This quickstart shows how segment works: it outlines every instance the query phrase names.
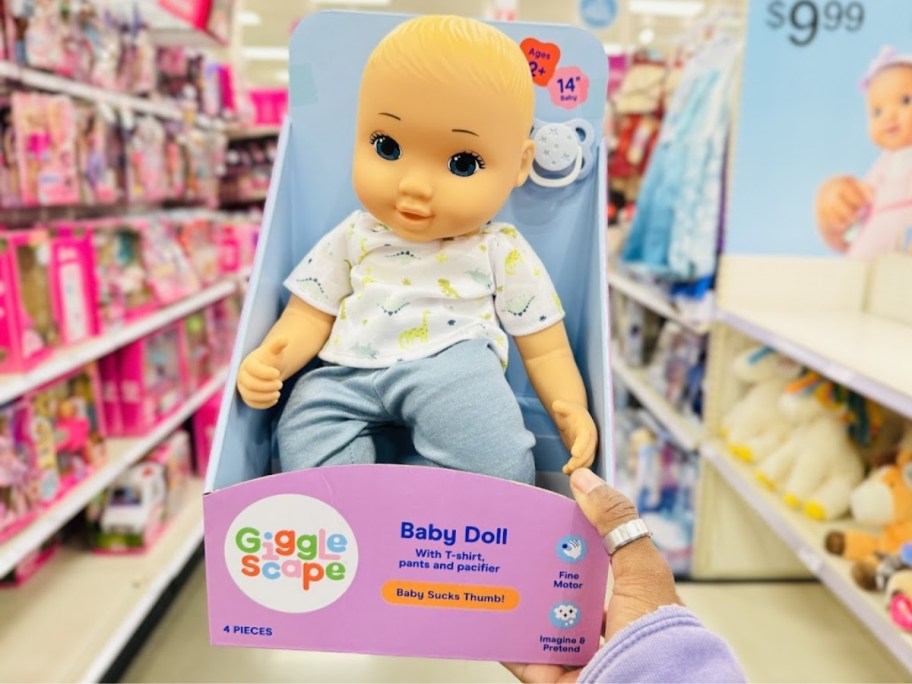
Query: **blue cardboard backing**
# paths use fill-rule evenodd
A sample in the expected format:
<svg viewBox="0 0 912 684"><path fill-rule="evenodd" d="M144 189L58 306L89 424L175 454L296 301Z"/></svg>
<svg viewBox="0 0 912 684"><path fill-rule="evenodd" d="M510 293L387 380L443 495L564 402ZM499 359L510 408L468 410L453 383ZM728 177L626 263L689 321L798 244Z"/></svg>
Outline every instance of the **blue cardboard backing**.
<svg viewBox="0 0 912 684"><path fill-rule="evenodd" d="M288 300L281 282L318 239L359 205L351 183L351 163L359 81L366 58L379 40L408 16L346 12L322 12L309 16L297 26L290 43L290 114L282 132L251 284L246 300L214 442L206 486L208 492L269 474L273 412L254 411L243 405L234 389L239 362L260 342ZM596 470L604 476L613 471L610 377L608 367L608 319L605 271L605 191L604 148L600 146L598 172L564 189L544 189L529 183L517 189L496 219L514 223L542 258L559 292L567 315L565 324L590 396L590 407L601 434ZM571 111L554 105L546 88L536 87L536 117L548 122L584 117L601 137L608 66L601 44L585 31L571 27L513 23L495 24L519 43L528 36L561 46L560 66L577 66L590 78L589 98ZM520 401L528 428L536 434L536 467L543 472L558 472L568 457L554 427L531 387L513 343L507 377Z"/></svg>

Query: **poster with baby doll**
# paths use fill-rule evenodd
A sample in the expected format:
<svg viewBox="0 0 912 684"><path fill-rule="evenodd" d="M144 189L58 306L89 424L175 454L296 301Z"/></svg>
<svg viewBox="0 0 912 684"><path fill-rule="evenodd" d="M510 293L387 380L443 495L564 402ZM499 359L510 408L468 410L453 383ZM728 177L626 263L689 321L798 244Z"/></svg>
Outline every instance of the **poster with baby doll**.
<svg viewBox="0 0 912 684"><path fill-rule="evenodd" d="M761 0L750 5L726 249L731 253L841 257L866 261L895 251L912 251L912 3L902 0Z"/></svg>

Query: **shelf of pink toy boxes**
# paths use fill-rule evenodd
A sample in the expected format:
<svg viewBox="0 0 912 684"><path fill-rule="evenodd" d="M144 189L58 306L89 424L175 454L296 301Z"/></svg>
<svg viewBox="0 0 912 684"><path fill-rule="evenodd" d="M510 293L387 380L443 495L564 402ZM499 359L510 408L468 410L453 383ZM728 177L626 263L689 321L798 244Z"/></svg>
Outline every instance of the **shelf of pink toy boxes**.
<svg viewBox="0 0 912 684"><path fill-rule="evenodd" d="M912 634L904 633L891 621L883 594L861 590L851 576L851 563L839 557L827 553L824 546L824 538L829 531L859 528L848 521L819 522L788 506L780 495L761 486L754 475L751 466L735 458L721 442L705 443L700 451L703 457L735 490L739 495L795 553L802 562L850 611L854 613L905 667L912 671Z"/></svg>
<svg viewBox="0 0 912 684"><path fill-rule="evenodd" d="M624 361L623 357L616 345L611 348L610 365L616 376L641 404L659 423L680 446L688 451L694 451L698 449L703 439L703 425L695 419L686 416L677 409L658 391L652 386L646 370L631 367Z"/></svg>
<svg viewBox="0 0 912 684"><path fill-rule="evenodd" d="M177 102L135 96L83 83L54 74L0 60L0 81L14 82L31 89L68 95L81 100L107 104L116 109L146 114L169 120L184 120L204 128L224 130L225 124L219 119L191 112L181 106Z"/></svg>
<svg viewBox="0 0 912 684"><path fill-rule="evenodd" d="M106 441L107 458L105 464L76 485L61 498L41 513L35 520L4 543L0 543L0 577L4 576L29 554L62 527L120 475L137 462L188 419L224 386L228 370L223 369L189 397L178 409L147 434L137 438L111 438Z"/></svg>
<svg viewBox="0 0 912 684"><path fill-rule="evenodd" d="M225 298L237 291L247 279L248 271L244 271L220 281L190 296L153 313L126 324L112 331L78 344L57 349L49 359L33 369L23 373L0 375L0 405L18 397L90 362L98 359L166 325L202 308Z"/></svg>
<svg viewBox="0 0 912 684"><path fill-rule="evenodd" d="M153 546L143 554L100 555L65 547L58 551L53 561L27 583L13 591L0 591L0 660L3 681L39 681L84 682L100 681L172 581L181 572L202 542L202 480L192 479L187 490L185 503Z"/></svg>

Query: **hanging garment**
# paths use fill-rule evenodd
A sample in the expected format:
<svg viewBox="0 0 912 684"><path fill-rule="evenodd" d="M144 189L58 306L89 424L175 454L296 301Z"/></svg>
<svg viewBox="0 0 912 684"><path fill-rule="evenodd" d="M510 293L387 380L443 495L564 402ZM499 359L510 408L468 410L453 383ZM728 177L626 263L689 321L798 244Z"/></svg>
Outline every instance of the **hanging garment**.
<svg viewBox="0 0 912 684"><path fill-rule="evenodd" d="M698 53L685 68L674 94L640 192L637 209L622 261L633 267L667 279L690 281L711 275L716 270L717 242L722 209L725 153L731 114L730 100L733 69L738 50L737 43L720 37Z"/></svg>

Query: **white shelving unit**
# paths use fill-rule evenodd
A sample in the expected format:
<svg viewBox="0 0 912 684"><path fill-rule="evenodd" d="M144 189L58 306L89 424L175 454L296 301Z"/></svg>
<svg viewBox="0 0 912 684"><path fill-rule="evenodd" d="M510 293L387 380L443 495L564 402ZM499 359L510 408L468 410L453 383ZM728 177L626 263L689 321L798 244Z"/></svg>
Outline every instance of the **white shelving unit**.
<svg viewBox="0 0 912 684"><path fill-rule="evenodd" d="M706 322L693 321L683 315L671 302L665 294L657 288L651 287L632 278L613 267L609 267L607 274L609 288L613 288L645 307L657 313L664 318L671 320L694 333L702 336L709 332L710 324Z"/></svg>
<svg viewBox="0 0 912 684"><path fill-rule="evenodd" d="M63 548L26 584L18 589L0 592L0 675L4 681L94 682L100 680L173 579L179 574L202 541L202 481L193 479L186 494L185 504L153 547L144 554L118 556L93 554L84 549Z"/></svg>
<svg viewBox="0 0 912 684"><path fill-rule="evenodd" d="M232 277L209 287L189 297L104 335L86 341L77 345L60 348L45 362L28 372L19 374L0 375L0 404L10 401L90 362L98 359L146 335L163 326L180 319L208 305L225 298L237 291L241 278Z"/></svg>
<svg viewBox="0 0 912 684"><path fill-rule="evenodd" d="M621 381L658 422L664 427L678 444L687 451L695 451L703 440L703 428L701 424L683 415L663 396L651 385L644 370L631 368L623 360L616 349L611 352L611 367L615 374Z"/></svg>
<svg viewBox="0 0 912 684"><path fill-rule="evenodd" d="M13 81L27 88L54 93L66 94L81 100L107 104L116 109L151 115L168 120L186 120L187 113L176 103L163 100L135 96L86 84L54 74L22 66L6 61L0 61L0 80ZM197 114L193 119L194 123L201 127L223 130L225 125L219 120Z"/></svg>
<svg viewBox="0 0 912 684"><path fill-rule="evenodd" d="M906 668L912 671L912 636L902 632L890 621L881 593L866 592L857 587L850 575L850 562L827 553L824 546L825 533L835 529L847 529L851 524L846 521L819 523L790 508L773 492L766 490L754 479L752 468L734 459L720 443L707 443L702 450L703 459L720 473L749 507L755 511L798 557L802 562L871 632Z"/></svg>
<svg viewBox="0 0 912 684"><path fill-rule="evenodd" d="M0 546L0 575L4 575L29 553L56 532L122 473L139 460L185 421L224 385L227 375L227 369L223 369L204 386L189 397L179 409L147 435L133 439L108 439L108 462L102 467L71 490L50 508L42 513L35 521Z"/></svg>
<svg viewBox="0 0 912 684"><path fill-rule="evenodd" d="M737 312L719 309L717 315L720 321L802 363L833 380L907 416L912 417L912 364L908 361L912 348L912 326L860 311L798 311L759 307L739 306Z"/></svg>

